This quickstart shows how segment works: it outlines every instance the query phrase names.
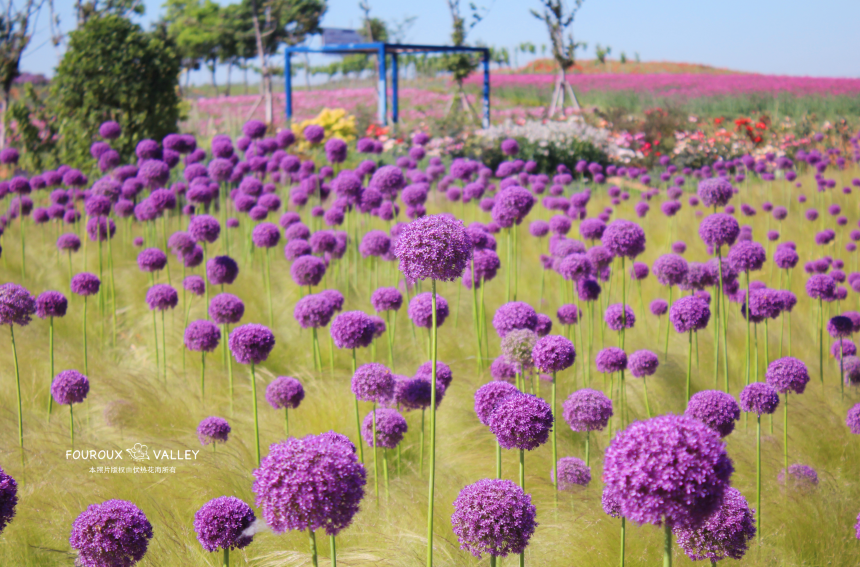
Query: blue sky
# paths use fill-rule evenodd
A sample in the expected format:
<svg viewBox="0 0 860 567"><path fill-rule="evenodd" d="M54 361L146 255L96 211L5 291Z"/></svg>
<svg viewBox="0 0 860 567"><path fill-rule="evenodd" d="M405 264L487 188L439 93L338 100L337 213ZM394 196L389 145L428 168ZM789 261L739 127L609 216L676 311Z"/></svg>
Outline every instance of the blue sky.
<svg viewBox="0 0 860 567"><path fill-rule="evenodd" d="M777 74L840 77L860 77L860 34L855 30L860 17L860 2L853 0L820 0L815 3L802 3L797 0L662 0L655 2L640 0L586 0L575 19L574 32L577 39L588 42L590 48L579 57L593 57L594 44L611 45L613 59L623 50L631 59L636 51L643 61L677 61L701 63L744 71ZM522 42L529 41L537 45L547 43L544 25L529 14L527 9L538 6L537 0L477 0L477 4L490 8L486 18L470 32L469 40L510 49ZM446 0L370 0L373 15L390 21L412 16L417 17L406 39L418 43L448 43L450 20ZM37 32L22 62L23 70L51 74L58 61L59 53L50 45L48 20L46 11L38 23ZM357 27L362 19L357 0L329 0L329 9L322 24L328 27ZM74 26L73 0L56 0L63 28L67 30ZM147 14L138 20L146 27L160 16L162 0L146 0ZM194 77L195 82L209 80L203 72ZM465 8L469 0L460 0Z"/></svg>

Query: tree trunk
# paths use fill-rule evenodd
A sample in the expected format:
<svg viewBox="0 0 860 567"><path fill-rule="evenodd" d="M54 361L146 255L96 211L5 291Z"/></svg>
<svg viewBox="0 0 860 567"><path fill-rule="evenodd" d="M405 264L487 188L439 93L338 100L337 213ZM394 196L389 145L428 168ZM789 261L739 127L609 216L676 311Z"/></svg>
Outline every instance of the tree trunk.
<svg viewBox="0 0 860 567"><path fill-rule="evenodd" d="M247 63L243 68L243 76L244 90L244 94L247 95L248 93L248 68Z"/></svg>
<svg viewBox="0 0 860 567"><path fill-rule="evenodd" d="M6 123L6 113L8 109L10 97L10 94L8 90L4 90L2 105L0 109L0 150L5 149L6 147L6 138L7 134Z"/></svg>
<svg viewBox="0 0 860 567"><path fill-rule="evenodd" d="M251 0L252 8L252 17L261 71L261 87L265 105L265 122L267 126L271 125L273 121L273 108L272 83L267 64L265 51L263 43L258 14L257 0Z"/></svg>
<svg viewBox="0 0 860 567"><path fill-rule="evenodd" d="M211 75L211 83L214 90L214 96L217 97L218 95L218 89L216 79L216 64L214 60L206 66L210 69Z"/></svg>
<svg viewBox="0 0 860 567"><path fill-rule="evenodd" d="M233 65L232 62L228 62L227 70L226 87L225 96L229 97L231 89L231 73Z"/></svg>

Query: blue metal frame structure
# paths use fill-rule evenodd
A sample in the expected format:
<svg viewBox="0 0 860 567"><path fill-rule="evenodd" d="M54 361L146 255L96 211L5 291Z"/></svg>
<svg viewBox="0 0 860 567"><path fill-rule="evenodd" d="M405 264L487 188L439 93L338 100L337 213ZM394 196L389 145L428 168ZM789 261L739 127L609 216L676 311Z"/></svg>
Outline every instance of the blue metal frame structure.
<svg viewBox="0 0 860 567"><path fill-rule="evenodd" d="M428 45L394 44L379 42L330 45L315 48L302 46L287 46L285 56L286 117L289 123L293 117L291 59L293 53L320 53L334 55L354 54L355 53L376 54L379 62L379 71L378 90L379 96L378 119L383 126L388 122L387 93L387 56L391 56L392 84L392 122L396 125L399 121L398 82L398 56L402 53L431 53L468 52L481 54L484 77L483 85L482 126L486 129L490 124L490 61L488 48L477 47L434 46Z"/></svg>

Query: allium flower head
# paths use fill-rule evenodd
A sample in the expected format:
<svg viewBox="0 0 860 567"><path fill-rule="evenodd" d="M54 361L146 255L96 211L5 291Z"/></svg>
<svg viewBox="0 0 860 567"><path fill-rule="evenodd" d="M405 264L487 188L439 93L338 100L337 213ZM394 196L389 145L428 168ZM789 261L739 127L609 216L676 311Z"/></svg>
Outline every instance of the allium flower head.
<svg viewBox="0 0 860 567"><path fill-rule="evenodd" d="M806 283L806 291L809 297L813 299L818 299L826 301L830 301L835 297L836 291L836 281L830 276L826 274L815 274L808 279Z"/></svg>
<svg viewBox="0 0 860 567"><path fill-rule="evenodd" d="M563 411L563 417L573 431L599 431L605 428L613 414L612 401L600 391L586 388L576 391L569 395L562 405Z"/></svg>
<svg viewBox="0 0 860 567"><path fill-rule="evenodd" d="M604 316L604 320L609 328L614 331L620 331L623 329L630 329L634 327L636 320L635 315L631 307L627 304L622 310L622 305L620 303L607 306Z"/></svg>
<svg viewBox="0 0 860 567"><path fill-rule="evenodd" d="M17 482L0 468L0 534L4 530L7 525L11 522L15 514L15 509L18 501L17 490Z"/></svg>
<svg viewBox="0 0 860 567"><path fill-rule="evenodd" d="M476 392L474 398L474 408L479 420L483 425L488 426L490 418L499 403L505 398L511 395L517 395L521 393L513 384L503 381L494 381L483 385Z"/></svg>
<svg viewBox="0 0 860 567"><path fill-rule="evenodd" d="M286 376L279 376L272 382L268 386L265 393L265 397L268 403L275 409L287 408L292 409L296 409L304 398L305 394L303 387L300 381L295 378Z"/></svg>
<svg viewBox="0 0 860 567"><path fill-rule="evenodd" d="M0 325L7 326L15 325L24 326L29 324L37 310L37 302L24 287L13 283L0 284ZM75 279L73 278L73 292Z"/></svg>
<svg viewBox="0 0 860 567"><path fill-rule="evenodd" d="M407 312L408 316L417 327L431 329L433 313L432 296L430 292L425 292L417 295L410 301ZM447 301L441 296L436 294L436 324L437 328L442 326L446 319L449 313L449 309Z"/></svg>
<svg viewBox="0 0 860 567"><path fill-rule="evenodd" d="M83 272L72 276L70 287L73 293L83 296L90 296L98 293L100 286L100 281L98 277L93 274L87 272ZM6 286L15 284L4 284L4 286L0 286L0 305L2 305L3 290ZM6 324L4 318L0 315L0 324Z"/></svg>
<svg viewBox="0 0 860 567"><path fill-rule="evenodd" d="M501 479L483 479L463 488L454 502L454 512L451 519L454 533L457 535L461 548L480 558L484 552L495 557L505 557L509 554L518 554L524 551L537 525L535 521L536 511L529 495L513 482Z"/></svg>
<svg viewBox="0 0 860 567"><path fill-rule="evenodd" d="M708 559L714 562L727 558L740 560L745 555L749 544L756 536L755 517L755 510L751 509L742 494L736 488L728 487L725 492L722 505L703 525L695 529L674 528L678 545L682 548L689 558L695 561Z"/></svg>
<svg viewBox="0 0 860 567"><path fill-rule="evenodd" d="M797 358L791 357L783 357L770 363L766 371L766 382L780 393L793 392L791 393L802 394L810 378L805 364Z"/></svg>
<svg viewBox="0 0 860 567"><path fill-rule="evenodd" d="M556 335L549 335L541 338L536 342L532 352L532 359L535 367L542 371L550 373L565 370L573 365L576 357L576 352L571 341L562 336Z"/></svg>
<svg viewBox="0 0 860 567"><path fill-rule="evenodd" d="M192 275L185 277L182 283L184 289L189 292L198 297L204 295L205 291L205 282L201 276Z"/></svg>
<svg viewBox="0 0 860 567"><path fill-rule="evenodd" d="M503 398L489 417L489 426L502 448L511 449L533 450L546 442L553 425L553 417L550 405L544 400L536 396L520 393Z"/></svg>
<svg viewBox="0 0 860 567"><path fill-rule="evenodd" d="M656 278L660 284L670 286L675 286L683 283L687 274L688 268L687 261L675 254L665 254L657 259L653 264L652 270Z"/></svg>
<svg viewBox="0 0 860 567"><path fill-rule="evenodd" d="M379 403L384 403L393 398L395 384L393 376L388 368L381 364L377 363L369 363L363 365L358 368L352 378L352 391L358 400Z"/></svg>
<svg viewBox="0 0 860 567"><path fill-rule="evenodd" d="M755 412L760 416L763 414L773 414L777 408L780 401L778 392L770 384L759 382L754 382L745 387L740 394L740 408L746 412Z"/></svg>
<svg viewBox="0 0 860 567"><path fill-rule="evenodd" d="M67 298L61 293L57 291L45 291L36 297L36 313L39 318L44 319L50 317L62 317L66 315L68 303Z"/></svg>
<svg viewBox="0 0 860 567"><path fill-rule="evenodd" d="M191 322L186 329L184 335L184 345L190 350L196 352L213 352L220 342L221 336L221 331L214 323L208 320L197 320Z"/></svg>
<svg viewBox="0 0 860 567"><path fill-rule="evenodd" d="M809 490L815 488L819 482L817 473L812 467L801 464L793 464L788 467L788 480L790 488L797 490ZM786 479L785 468L778 475L778 482L781 484L786 484Z"/></svg>
<svg viewBox="0 0 860 567"><path fill-rule="evenodd" d="M326 272L326 265L324 260L318 257L310 255L303 255L296 259L293 263L290 269L291 276L295 284L299 286L318 286Z"/></svg>
<svg viewBox="0 0 860 567"><path fill-rule="evenodd" d="M574 457L563 457L558 460L557 465L559 481L558 482L558 489L562 491L570 491L579 486L587 486L591 480L591 469L581 459ZM554 480L554 472L551 468L550 475L552 480Z"/></svg>
<svg viewBox="0 0 860 567"><path fill-rule="evenodd" d="M401 271L410 282L429 278L444 281L454 281L461 276L471 257L472 245L462 222L447 215L427 215L414 220L404 227L396 241L393 254L398 258Z"/></svg>
<svg viewBox="0 0 860 567"><path fill-rule="evenodd" d="M533 365L532 353L537 342L538 338L534 332L527 329L517 329L508 333L501 341L501 350L505 360L512 364L521 371L527 368L531 368Z"/></svg>
<svg viewBox="0 0 860 567"><path fill-rule="evenodd" d="M627 369L628 362L626 353L621 348L615 347L607 347L598 352L595 359L596 365L598 372L607 373L612 373Z"/></svg>
<svg viewBox="0 0 860 567"><path fill-rule="evenodd" d="M217 443L225 443L228 439L229 434L231 431L231 427L225 419L218 417L211 416L202 420L198 426L197 431L198 438L201 444L205 445Z"/></svg>
<svg viewBox="0 0 860 567"><path fill-rule="evenodd" d="M739 272L748 272L761 270L766 259L766 254L765 250L760 244L750 241L740 241L730 248L727 258L730 264Z"/></svg>
<svg viewBox="0 0 860 567"><path fill-rule="evenodd" d="M856 435L860 434L860 402L849 409L846 415L846 424L851 432L851 433Z"/></svg>
<svg viewBox="0 0 860 567"><path fill-rule="evenodd" d="M852 320L846 316L838 315L829 320L827 324L827 330L831 337L836 338L842 338L851 336L854 331L854 325Z"/></svg>
<svg viewBox="0 0 860 567"><path fill-rule="evenodd" d="M656 354L648 350L640 350L631 354L628 358L628 369L633 377L642 378L653 375L656 371L659 365L659 360Z"/></svg>
<svg viewBox="0 0 860 567"><path fill-rule="evenodd" d="M155 310L162 311L175 308L178 303L178 294L174 288L167 284L156 284L147 291L146 298L146 302L150 310Z"/></svg>
<svg viewBox="0 0 860 567"><path fill-rule="evenodd" d="M558 308L557 317L562 325L573 325L578 323L580 312L579 308L573 304L566 304Z"/></svg>
<svg viewBox="0 0 860 567"><path fill-rule="evenodd" d="M491 363L490 372L493 379L497 381L504 381L513 383L516 377L517 371L515 365L510 363L505 359L504 355L500 355Z"/></svg>
<svg viewBox="0 0 860 567"><path fill-rule="evenodd" d="M212 285L229 285L234 283L239 273L239 267L235 260L226 255L211 257L207 262L206 267L206 273L208 281Z"/></svg>
<svg viewBox="0 0 860 567"><path fill-rule="evenodd" d="M370 316L360 311L348 311L340 314L335 318L330 327L330 333L337 348L345 348L349 349L366 347L370 345L373 339L375 326Z"/></svg>
<svg viewBox="0 0 860 567"><path fill-rule="evenodd" d="M668 310L668 304L665 300L661 299L655 299L650 303L649 308L652 314L658 316L658 317L664 315Z"/></svg>
<svg viewBox="0 0 860 567"><path fill-rule="evenodd" d="M503 338L510 332L517 329L526 329L534 331L537 325L537 313L531 306L524 302L509 302L499 307L494 316L492 323L499 336Z"/></svg>
<svg viewBox="0 0 860 567"><path fill-rule="evenodd" d="M698 331L706 328L710 318L710 310L707 301L697 296L685 296L674 302L670 309L669 317L675 329L679 333L684 333L692 331Z"/></svg>
<svg viewBox="0 0 860 567"><path fill-rule="evenodd" d="M720 508L734 467L726 452L725 445L713 431L698 421L683 416L665 415L648 420L635 422L615 436L606 451L604 462L604 478L607 488L617 499L624 517L640 524L648 523L660 526L667 522L671 527L692 528L700 526Z"/></svg>
<svg viewBox="0 0 860 567"><path fill-rule="evenodd" d="M192 238L197 242L213 243L217 240L221 229L219 221L213 217L208 215L195 215L189 223L188 231Z"/></svg>
<svg viewBox="0 0 860 567"><path fill-rule="evenodd" d="M380 312L392 310L398 311L402 305L403 297L401 293L397 288L391 287L382 287L375 290L371 296L371 304L376 312Z"/></svg>
<svg viewBox="0 0 860 567"><path fill-rule="evenodd" d="M75 370L66 370L59 373L54 379L51 386L51 394L57 404L64 405L68 405L82 403L88 394L90 387L87 377Z"/></svg>
<svg viewBox="0 0 860 567"><path fill-rule="evenodd" d="M69 540L70 546L78 551L77 563L83 567L131 567L142 559L153 536L153 528L143 512L131 502L122 500L109 500L99 504L92 504L74 520Z"/></svg>
<svg viewBox="0 0 860 567"><path fill-rule="evenodd" d="M194 527L198 540L206 551L212 552L221 549L242 549L251 543L253 536L246 536L242 534L257 520L253 510L243 501L238 498L230 496L222 496L209 501L205 504L195 513L194 522Z"/></svg>
<svg viewBox="0 0 860 567"><path fill-rule="evenodd" d="M720 176L703 180L699 183L697 192L704 205L708 207L722 207L726 206L733 195L733 188L730 182Z"/></svg>
<svg viewBox="0 0 860 567"><path fill-rule="evenodd" d="M137 258L138 265L141 271L152 273L164 269L167 264L167 257L164 252L157 248L148 248L141 251Z"/></svg>
<svg viewBox="0 0 860 567"><path fill-rule="evenodd" d="M500 226L504 228L509 228L516 224L520 224L529 213L534 204L535 199L531 192L519 186L514 185L505 188L496 195L495 202L492 208L491 213L493 220Z"/></svg>
<svg viewBox="0 0 860 567"><path fill-rule="evenodd" d="M694 394L689 401L684 415L702 422L723 437L729 435L734 429L735 423L740 417L740 408L736 400L729 394L716 390L708 390Z"/></svg>
<svg viewBox="0 0 860 567"><path fill-rule="evenodd" d="M294 317L302 328L317 328L326 327L334 314L334 306L328 298L321 294L310 294L300 299L296 304L294 310Z"/></svg>
<svg viewBox="0 0 860 567"><path fill-rule="evenodd" d="M245 306L241 299L229 293L223 293L211 298L208 310L209 317L217 324L234 324L239 322L244 314Z"/></svg>
<svg viewBox="0 0 860 567"><path fill-rule="evenodd" d="M638 224L626 220L618 219L611 222L606 228L601 239L602 244L615 256L629 258L634 258L640 255L645 249L646 240L644 231Z"/></svg>
<svg viewBox="0 0 860 567"><path fill-rule="evenodd" d="M228 341L229 347L236 361L242 364L259 364L265 361L275 346L275 339L273 333L266 327L259 324L247 324L238 327L230 333Z"/></svg>
<svg viewBox="0 0 860 567"><path fill-rule="evenodd" d="M395 449L400 442L408 429L407 423L404 417L395 409L383 408L378 408L367 415L363 421L361 430L362 438L368 445L372 447L376 445L386 449ZM374 418L374 414L376 421L376 433L375 440L373 434Z"/></svg>
<svg viewBox="0 0 860 567"><path fill-rule="evenodd" d="M277 245L280 240L280 231L276 225L272 223L260 223L252 230L252 240L255 246L259 248L271 248Z"/></svg>
<svg viewBox="0 0 860 567"><path fill-rule="evenodd" d="M264 519L276 534L290 530L300 531L325 529L327 534L336 535L350 524L354 516L358 513L366 482L365 469L358 459L352 445L336 438L330 433L317 436L309 435L303 438L290 438L283 442L271 445L269 454L263 459L259 468L254 470L253 491L257 494L256 505L262 509Z"/></svg>

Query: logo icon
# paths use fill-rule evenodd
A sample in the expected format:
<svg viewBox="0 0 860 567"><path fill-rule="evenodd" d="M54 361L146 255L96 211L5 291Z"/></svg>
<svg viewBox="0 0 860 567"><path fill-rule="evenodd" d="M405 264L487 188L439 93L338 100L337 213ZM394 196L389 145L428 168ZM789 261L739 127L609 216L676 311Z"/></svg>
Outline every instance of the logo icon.
<svg viewBox="0 0 860 567"><path fill-rule="evenodd" d="M136 461L149 460L148 450L147 446L139 443L136 443L133 448L127 449L125 450L128 452L132 459Z"/></svg>

